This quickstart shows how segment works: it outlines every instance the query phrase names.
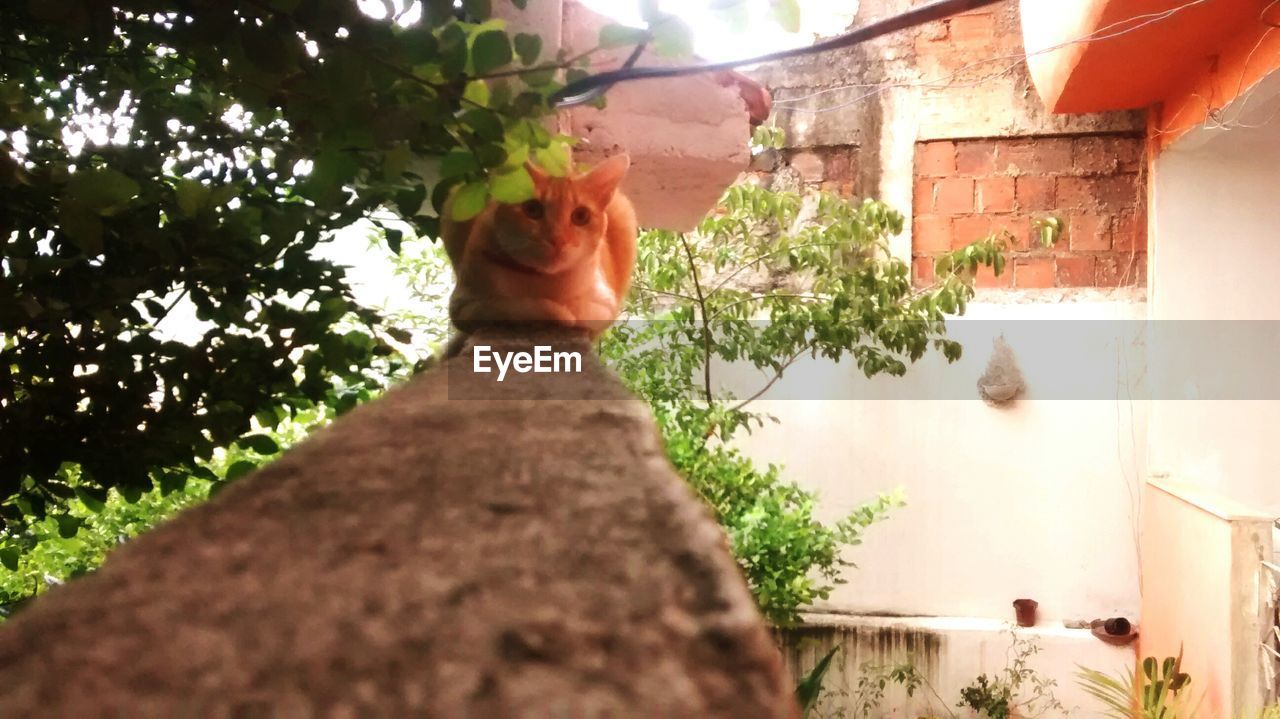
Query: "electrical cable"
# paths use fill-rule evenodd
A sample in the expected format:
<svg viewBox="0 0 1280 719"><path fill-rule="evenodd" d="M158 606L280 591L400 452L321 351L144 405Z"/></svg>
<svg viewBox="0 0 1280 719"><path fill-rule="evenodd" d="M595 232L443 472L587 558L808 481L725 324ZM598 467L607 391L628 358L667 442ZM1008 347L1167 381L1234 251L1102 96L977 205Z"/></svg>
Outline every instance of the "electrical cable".
<svg viewBox="0 0 1280 719"><path fill-rule="evenodd" d="M714 63L665 67L627 67L596 74L572 82L551 95L549 101L555 108L566 108L588 103L600 97L617 83L636 80L685 76L733 69L742 66L774 61L848 47L894 32L970 10L990 5L1003 0L936 0L930 3L806 47L785 50L745 59Z"/></svg>

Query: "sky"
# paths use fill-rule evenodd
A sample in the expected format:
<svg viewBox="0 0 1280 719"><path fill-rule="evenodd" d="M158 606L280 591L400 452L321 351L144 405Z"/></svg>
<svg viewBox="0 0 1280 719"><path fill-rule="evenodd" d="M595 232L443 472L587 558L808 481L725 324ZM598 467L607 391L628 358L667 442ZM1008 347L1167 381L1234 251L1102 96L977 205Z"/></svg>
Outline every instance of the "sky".
<svg viewBox="0 0 1280 719"><path fill-rule="evenodd" d="M799 0L801 27L798 33L786 32L771 18L771 0L659 0L660 10L679 16L687 22L695 33L695 50L700 56L713 61L727 61L812 44L816 35L829 36L838 34L849 26L858 8L858 0ZM579 0L583 4L624 24L642 26L638 0ZM712 9L728 5L739 6L749 20L743 29L732 28L722 20L722 14Z"/></svg>

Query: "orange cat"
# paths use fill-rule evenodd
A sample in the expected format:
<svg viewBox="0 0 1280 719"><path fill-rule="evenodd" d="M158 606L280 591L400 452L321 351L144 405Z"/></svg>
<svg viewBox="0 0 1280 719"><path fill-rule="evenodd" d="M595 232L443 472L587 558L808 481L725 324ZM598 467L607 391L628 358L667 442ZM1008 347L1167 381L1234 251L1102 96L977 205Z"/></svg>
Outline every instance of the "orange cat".
<svg viewBox="0 0 1280 719"><path fill-rule="evenodd" d="M458 282L450 300L450 317L458 328L467 333L482 325L516 322L546 322L587 329L595 338L616 319L629 286L636 255L637 226L633 207L618 188L631 162L625 154L606 159L586 173L554 178L531 164L527 166L535 187L535 198L515 205L492 202L476 217L462 223L450 219L451 202L445 209L441 235Z"/></svg>

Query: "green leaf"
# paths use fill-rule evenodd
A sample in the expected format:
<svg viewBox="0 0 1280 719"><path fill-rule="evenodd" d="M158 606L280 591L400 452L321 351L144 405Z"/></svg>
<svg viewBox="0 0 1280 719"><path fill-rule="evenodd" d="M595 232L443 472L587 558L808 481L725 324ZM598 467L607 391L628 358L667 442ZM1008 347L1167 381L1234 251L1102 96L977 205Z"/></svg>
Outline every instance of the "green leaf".
<svg viewBox="0 0 1280 719"><path fill-rule="evenodd" d="M800 31L801 25L801 11L798 0L773 0L772 14L776 22L787 32L796 33Z"/></svg>
<svg viewBox="0 0 1280 719"><path fill-rule="evenodd" d="M64 204L59 213L59 226L63 233L80 247L84 254L93 257L103 253L103 224L97 213L86 207L76 204Z"/></svg>
<svg viewBox="0 0 1280 719"><path fill-rule="evenodd" d="M184 178L175 185L175 195L178 206L184 217L195 217L206 205L209 198L209 188L198 181Z"/></svg>
<svg viewBox="0 0 1280 719"><path fill-rule="evenodd" d="M138 195L141 189L138 183L118 170L111 168L101 168L93 170L84 170L73 173L70 177L64 190L63 201L76 204L102 214L108 214Z"/></svg>
<svg viewBox="0 0 1280 719"><path fill-rule="evenodd" d="M462 150L454 150L445 155L440 162L440 174L442 178L447 178L461 176L479 171L480 167L472 153Z"/></svg>
<svg viewBox="0 0 1280 719"><path fill-rule="evenodd" d="M639 0L639 7L641 16L646 23L652 24L660 20L663 16L659 9L659 4L658 0Z"/></svg>
<svg viewBox="0 0 1280 719"><path fill-rule="evenodd" d="M184 491L189 476L185 473L180 471L166 471L161 476L159 484L162 496L168 496L176 492Z"/></svg>
<svg viewBox="0 0 1280 719"><path fill-rule="evenodd" d="M660 56L668 58L685 58L693 55L694 42L692 30L689 25L679 18L672 16L666 16L657 24L653 28L653 48Z"/></svg>
<svg viewBox="0 0 1280 719"><path fill-rule="evenodd" d="M270 455L278 453L280 450L278 443L273 438L268 435L259 433L255 433L240 438L236 443L239 446L264 455Z"/></svg>
<svg viewBox="0 0 1280 719"><path fill-rule="evenodd" d="M62 514L55 517L55 521L58 527L59 536L65 539L70 539L76 536L83 522L78 518L70 515Z"/></svg>
<svg viewBox="0 0 1280 719"><path fill-rule="evenodd" d="M10 547L0 548L0 565L11 571L17 571L19 564L20 555L17 549Z"/></svg>
<svg viewBox="0 0 1280 719"><path fill-rule="evenodd" d="M407 219L415 216L421 209L427 198L427 191L425 186L420 185L397 192L394 199L398 214L402 217Z"/></svg>
<svg viewBox="0 0 1280 719"><path fill-rule="evenodd" d="M649 36L649 30L614 23L611 23L600 28L598 39L598 44L605 49L634 46L646 41Z"/></svg>
<svg viewBox="0 0 1280 719"><path fill-rule="evenodd" d="M512 4L516 7L522 11L526 9L528 0L512 0Z"/></svg>
<svg viewBox="0 0 1280 719"><path fill-rule="evenodd" d="M384 233L388 247L394 254L399 255L401 251L403 233L401 230L393 228L385 228Z"/></svg>
<svg viewBox="0 0 1280 719"><path fill-rule="evenodd" d="M401 178L414 157L408 143L401 142L385 152L383 158L383 177L389 180L395 180Z"/></svg>
<svg viewBox="0 0 1280 719"><path fill-rule="evenodd" d="M503 138L504 132L501 120L493 111L477 108L467 111L462 115L461 120L465 125L473 129L478 137L483 140L497 142Z"/></svg>
<svg viewBox="0 0 1280 719"><path fill-rule="evenodd" d="M523 167L519 167L510 172L491 177L489 186L492 197L497 201L509 204L520 203L532 198L535 193L535 187L527 170Z"/></svg>
<svg viewBox="0 0 1280 719"><path fill-rule="evenodd" d="M534 149L534 157L538 166L552 176L561 177L568 175L572 167L572 160L571 149L567 143L562 141L554 141L547 147Z"/></svg>
<svg viewBox="0 0 1280 719"><path fill-rule="evenodd" d="M136 504L141 498L143 491L140 486L133 484L122 484L117 486L117 490L124 499L130 504Z"/></svg>
<svg viewBox="0 0 1280 719"><path fill-rule="evenodd" d="M490 100L490 93L488 85L484 80L473 80L466 85L463 95L463 99L477 106L487 107Z"/></svg>
<svg viewBox="0 0 1280 719"><path fill-rule="evenodd" d="M477 36L473 42L472 51L472 60L475 71L478 75L483 75L498 69L510 63L513 58L512 47L506 33L502 31L488 31Z"/></svg>
<svg viewBox="0 0 1280 719"><path fill-rule="evenodd" d="M78 485L75 489L75 495L85 507L95 514L100 512L104 509L107 498L107 491L103 489Z"/></svg>
<svg viewBox="0 0 1280 719"><path fill-rule="evenodd" d="M225 478L227 482L237 479L257 469L257 464L253 462L245 460L241 460L231 464L227 470Z"/></svg>
<svg viewBox="0 0 1280 719"><path fill-rule="evenodd" d="M523 65L530 66L536 62L541 53L542 47L542 38L538 35L526 33L519 33L513 38L514 50Z"/></svg>
<svg viewBox="0 0 1280 719"><path fill-rule="evenodd" d="M503 146L495 143L488 143L475 148L475 158L483 168L489 168L497 167L505 163L508 156Z"/></svg>
<svg viewBox="0 0 1280 719"><path fill-rule="evenodd" d="M796 699L800 706L803 715L807 716L820 697L823 680L830 667L833 658L839 651L841 647L837 646L829 651L817 662L812 670L803 677L796 687L795 692Z"/></svg>
<svg viewBox="0 0 1280 719"><path fill-rule="evenodd" d="M488 185L484 182L477 181L468 183L460 188L454 196L452 206L452 219L459 221L469 220L483 211L487 201L489 190Z"/></svg>
<svg viewBox="0 0 1280 719"><path fill-rule="evenodd" d="M433 64L439 62L439 44L434 34L427 28L423 26L417 26L405 30L399 34L399 43L404 48L405 54L410 63L415 66Z"/></svg>

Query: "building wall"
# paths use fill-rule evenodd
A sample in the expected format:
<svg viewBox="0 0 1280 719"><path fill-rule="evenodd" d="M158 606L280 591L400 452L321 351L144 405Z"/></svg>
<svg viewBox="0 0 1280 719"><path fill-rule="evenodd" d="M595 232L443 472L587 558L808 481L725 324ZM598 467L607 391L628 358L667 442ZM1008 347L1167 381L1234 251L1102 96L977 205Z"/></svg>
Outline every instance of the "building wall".
<svg viewBox="0 0 1280 719"><path fill-rule="evenodd" d="M1035 598L1046 623L1138 615L1137 492L1145 467L1141 438L1146 432L1146 403L1141 401L1143 345L1118 334L1136 330L1146 305L1126 299L1080 303L977 305L965 319L951 322L950 334L964 343L965 355L953 365L932 354L900 378L865 379L853 367L797 364L756 408L780 419L755 431L746 446L755 458L783 465L783 477L819 491L823 519L836 519L884 489L904 488L908 505L867 531L863 543L846 554L858 566L819 608L829 612L885 615L970 617L1012 622L1014 598ZM1024 375L1027 390L1012 406L992 407L978 399L975 385L991 355L993 334L1004 334ZM1052 343L1054 322L1078 330L1086 323L1101 331L1062 335L1064 343L1088 336L1096 344L1067 360L1057 357L1068 349ZM1081 399L1062 399L1073 391L1062 380L1087 372L1094 372Z"/></svg>
<svg viewBox="0 0 1280 719"><path fill-rule="evenodd" d="M1036 597L1048 623L1138 613L1136 495L1145 470L1141 439L1146 433L1146 405L1131 398L1143 369L1117 321L1145 317L1145 228L1141 113L1052 116L1039 104L1021 57L1016 3L1008 2L836 53L770 66L753 73L777 98L776 122L787 131L788 148L758 157L755 170L776 187L816 186L853 196L875 196L905 212L910 227L892 243L892 253L906 261L923 260L992 229L1007 225L1017 238L1008 275L981 278L982 290L968 316L999 324L1097 320L1104 346L1092 367L1068 367L1029 344L1014 347L1029 383L1025 400L1003 410L979 402L975 390L961 401L928 400L933 387L972 387L991 353L989 341L966 344L966 358L954 366L931 357L902 378L882 380L915 399L864 401L777 401L766 407L783 421L758 431L746 447L754 456L787 465L787 476L820 493L827 516L836 517L880 489L905 486L910 506L869 532L866 543L848 554L859 566L821 609L838 614L943 615L1009 621L1014 597ZM1071 402L1051 389L1056 378L1084 371L1111 378L1110 391ZM1029 224L1042 213L1062 217L1069 229L1054 250L1032 249ZM860 5L858 24L910 8L908 0L868 0ZM830 378L832 394L876 392L850 367ZM916 262L917 280L927 281L928 262ZM1081 646L1098 641L1084 631Z"/></svg>
<svg viewBox="0 0 1280 719"><path fill-rule="evenodd" d="M1183 137L1157 158L1154 166L1152 294L1151 315L1182 351L1151 358L1164 390L1152 407L1151 468L1174 479L1207 488L1280 516L1280 483L1275 479L1274 434L1280 423L1280 393L1275 388L1275 353L1280 351L1273 322L1280 319L1280 242L1277 237L1277 184L1280 178L1280 126L1266 121L1280 110L1280 73L1274 75L1257 91L1242 99L1254 114L1233 128L1202 128ZM1195 333L1218 339L1200 344L1200 351L1187 358L1190 343L1179 339ZM1228 107L1226 117L1237 117L1236 109Z"/></svg>
<svg viewBox="0 0 1280 719"><path fill-rule="evenodd" d="M962 689L974 683L977 675L997 676L1007 669L1014 638L1039 649L1026 664L1040 678L1058 682L1050 691L1063 706L1066 716L1096 717L1094 701L1071 679L1080 665L1115 674L1127 671L1132 662L1132 652L1091 639L1084 641L1072 631L1050 627L1011 630L995 621L966 619L917 619L866 617L853 622L833 621L832 617L817 615L808 617L805 625L783 635L783 650L787 665L798 682L833 646L841 649L824 679L825 694L813 715L819 717L861 717L860 700L859 680L866 676L865 667L891 667L909 661L930 686L917 689L910 697L900 685L889 684L879 705L865 716L875 719L888 718L957 716L977 719L973 711L956 708ZM1023 708L1022 716L1060 716L1059 712L1039 713L1045 703ZM1027 701L1030 693L1023 691L1018 700Z"/></svg>
<svg viewBox="0 0 1280 719"><path fill-rule="evenodd" d="M1273 616L1266 587L1270 572L1261 565L1272 556L1272 517L1203 489L1156 477L1144 487L1144 508L1142 524L1143 594L1143 623L1139 643L1140 655L1158 658L1182 656L1181 670L1192 677L1189 700L1203 717L1258 716L1270 690L1262 662L1271 663L1260 643L1272 643Z"/></svg>
<svg viewBox="0 0 1280 719"><path fill-rule="evenodd" d="M1146 196L1142 174L1143 138L1124 134L921 141L916 146L913 204L912 263L917 285L931 285L935 258L992 233L1008 233L1012 268L998 276L986 271L977 277L979 286L1019 288L1146 286ZM1062 220L1065 230L1054 246L1044 247L1035 224L1051 217Z"/></svg>

